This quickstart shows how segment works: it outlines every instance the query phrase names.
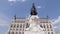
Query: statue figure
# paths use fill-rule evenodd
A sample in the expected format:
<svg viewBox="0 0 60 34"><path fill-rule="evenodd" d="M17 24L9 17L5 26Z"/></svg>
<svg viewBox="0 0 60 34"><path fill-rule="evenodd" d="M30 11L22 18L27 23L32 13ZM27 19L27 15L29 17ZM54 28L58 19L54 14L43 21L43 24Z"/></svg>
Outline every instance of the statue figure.
<svg viewBox="0 0 60 34"><path fill-rule="evenodd" d="M30 32L31 34L31 32L34 33L43 33L43 27L42 29L38 23L37 25L37 22L33 19L36 17L32 18L34 17L30 18L28 22L30 23L28 24L30 24L28 28L25 29L25 30Z"/></svg>

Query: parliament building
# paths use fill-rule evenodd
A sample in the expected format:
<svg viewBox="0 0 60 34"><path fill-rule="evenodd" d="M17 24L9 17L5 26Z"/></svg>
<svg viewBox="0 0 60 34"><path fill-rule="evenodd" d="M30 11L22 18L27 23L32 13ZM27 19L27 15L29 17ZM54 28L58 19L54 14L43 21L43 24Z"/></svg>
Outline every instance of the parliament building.
<svg viewBox="0 0 60 34"><path fill-rule="evenodd" d="M51 21L48 16L45 18L39 18L38 13L36 10L36 8L34 4L33 2L30 14L27 18L17 18L15 14L14 18L12 20L8 30L6 34L55 34L53 26Z"/></svg>

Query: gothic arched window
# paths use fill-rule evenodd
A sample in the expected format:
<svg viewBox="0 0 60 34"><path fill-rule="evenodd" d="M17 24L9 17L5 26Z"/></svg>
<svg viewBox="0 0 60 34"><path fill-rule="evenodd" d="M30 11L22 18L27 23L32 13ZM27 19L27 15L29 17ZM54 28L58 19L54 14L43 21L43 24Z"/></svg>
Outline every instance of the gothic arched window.
<svg viewBox="0 0 60 34"><path fill-rule="evenodd" d="M14 34L14 32L11 33Z"/></svg>
<svg viewBox="0 0 60 34"><path fill-rule="evenodd" d="M18 33L21 34L21 32Z"/></svg>
<svg viewBox="0 0 60 34"><path fill-rule="evenodd" d="M26 28L30 27L29 26L28 22L27 24L26 22Z"/></svg>
<svg viewBox="0 0 60 34"><path fill-rule="evenodd" d="M22 24L20 24L20 28L22 28Z"/></svg>
<svg viewBox="0 0 60 34"><path fill-rule="evenodd" d="M7 33L10 34L10 32Z"/></svg>
<svg viewBox="0 0 60 34"><path fill-rule="evenodd" d="M15 33L18 34L18 32Z"/></svg>
<svg viewBox="0 0 60 34"><path fill-rule="evenodd" d="M47 33L50 34L50 32Z"/></svg>
<svg viewBox="0 0 60 34"><path fill-rule="evenodd" d="M42 24L39 26L43 28Z"/></svg>

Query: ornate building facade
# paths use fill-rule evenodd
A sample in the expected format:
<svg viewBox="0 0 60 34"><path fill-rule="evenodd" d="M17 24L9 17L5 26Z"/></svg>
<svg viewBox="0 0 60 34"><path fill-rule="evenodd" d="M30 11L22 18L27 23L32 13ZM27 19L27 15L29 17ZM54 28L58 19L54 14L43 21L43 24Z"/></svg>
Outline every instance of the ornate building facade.
<svg viewBox="0 0 60 34"><path fill-rule="evenodd" d="M9 34L55 34L54 31L52 23L48 17L47 15L47 18L39 18L37 14L38 14L35 7L34 2L31 9L31 11L30 15L26 18L17 18L15 14L13 21L12 19L8 32L6 33Z"/></svg>

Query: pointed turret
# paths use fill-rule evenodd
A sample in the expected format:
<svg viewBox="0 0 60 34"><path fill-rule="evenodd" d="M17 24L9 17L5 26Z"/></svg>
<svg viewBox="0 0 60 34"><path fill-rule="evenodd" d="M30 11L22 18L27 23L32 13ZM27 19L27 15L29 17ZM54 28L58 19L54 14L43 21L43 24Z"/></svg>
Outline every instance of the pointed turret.
<svg viewBox="0 0 60 34"><path fill-rule="evenodd" d="M33 15L37 15L36 9L34 3L33 4L31 9L31 13L29 14Z"/></svg>
<svg viewBox="0 0 60 34"><path fill-rule="evenodd" d="M16 15L14 15L14 20L16 23Z"/></svg>
<svg viewBox="0 0 60 34"><path fill-rule="evenodd" d="M16 20L16 15L14 15L14 19Z"/></svg>
<svg viewBox="0 0 60 34"><path fill-rule="evenodd" d="M47 14L47 19L49 19L49 16Z"/></svg>

